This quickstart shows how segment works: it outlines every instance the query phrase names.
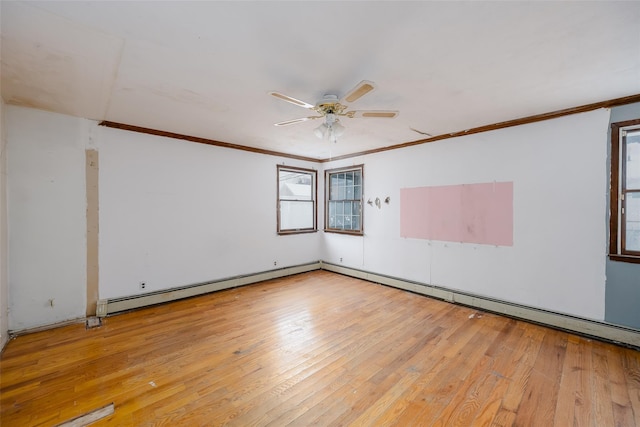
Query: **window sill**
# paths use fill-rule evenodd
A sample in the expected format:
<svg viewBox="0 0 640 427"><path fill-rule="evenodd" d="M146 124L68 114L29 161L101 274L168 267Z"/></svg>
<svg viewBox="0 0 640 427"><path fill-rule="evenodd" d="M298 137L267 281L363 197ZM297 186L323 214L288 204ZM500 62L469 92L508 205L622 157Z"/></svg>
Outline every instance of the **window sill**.
<svg viewBox="0 0 640 427"><path fill-rule="evenodd" d="M609 254L609 259L613 261L632 263L640 264L640 256L629 255L613 254Z"/></svg>
<svg viewBox="0 0 640 427"><path fill-rule="evenodd" d="M328 233L332 233L348 235L363 236L364 234L363 232L359 231L335 230L337 229L324 229L324 232Z"/></svg>
<svg viewBox="0 0 640 427"><path fill-rule="evenodd" d="M278 231L277 234L280 235L288 235L299 234L314 233L318 231L319 230L314 229L312 230L308 229L310 230L302 230Z"/></svg>

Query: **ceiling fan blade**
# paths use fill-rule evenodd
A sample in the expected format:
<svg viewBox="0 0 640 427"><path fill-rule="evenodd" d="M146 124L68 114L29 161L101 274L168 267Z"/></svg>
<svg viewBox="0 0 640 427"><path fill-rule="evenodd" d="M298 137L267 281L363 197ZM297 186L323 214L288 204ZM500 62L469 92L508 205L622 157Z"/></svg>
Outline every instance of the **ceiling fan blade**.
<svg viewBox="0 0 640 427"><path fill-rule="evenodd" d="M359 110L355 111L350 111L344 114L351 118L394 118L399 115L399 111L387 110Z"/></svg>
<svg viewBox="0 0 640 427"><path fill-rule="evenodd" d="M313 109L315 106L302 101L277 92L269 92L269 94L277 98L296 105L309 109Z"/></svg>
<svg viewBox="0 0 640 427"><path fill-rule="evenodd" d="M350 103L354 102L363 96L375 89L375 84L370 81L364 80L359 83L345 95L342 99L343 100Z"/></svg>
<svg viewBox="0 0 640 427"><path fill-rule="evenodd" d="M321 116L309 116L311 117L300 118L286 121L277 123L276 122L275 126L285 126L289 125L303 122L323 117Z"/></svg>

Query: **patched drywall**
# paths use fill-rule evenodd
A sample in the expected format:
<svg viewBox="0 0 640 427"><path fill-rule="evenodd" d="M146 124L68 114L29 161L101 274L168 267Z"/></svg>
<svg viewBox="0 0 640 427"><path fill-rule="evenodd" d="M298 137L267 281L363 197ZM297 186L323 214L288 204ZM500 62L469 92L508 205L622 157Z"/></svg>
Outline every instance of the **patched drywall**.
<svg viewBox="0 0 640 427"><path fill-rule="evenodd" d="M86 310L86 316L95 316L99 297L99 261L98 257L99 245L99 156L98 150L92 149L86 149L85 154L86 196L87 205L86 212L86 220L87 228L86 232L87 246L87 286L86 291L87 295Z"/></svg>

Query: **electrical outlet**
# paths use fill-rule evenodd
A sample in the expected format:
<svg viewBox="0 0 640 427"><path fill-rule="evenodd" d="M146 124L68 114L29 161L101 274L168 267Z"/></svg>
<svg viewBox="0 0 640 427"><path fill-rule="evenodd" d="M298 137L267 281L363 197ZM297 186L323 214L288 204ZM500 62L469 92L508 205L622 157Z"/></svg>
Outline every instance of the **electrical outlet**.
<svg viewBox="0 0 640 427"><path fill-rule="evenodd" d="M274 261L273 264L275 267L277 265L277 261Z"/></svg>
<svg viewBox="0 0 640 427"><path fill-rule="evenodd" d="M341 264L343 262L343 258L341 256L340 260Z"/></svg>
<svg viewBox="0 0 640 427"><path fill-rule="evenodd" d="M140 282L140 289L143 290L146 288L146 283L144 282Z"/></svg>

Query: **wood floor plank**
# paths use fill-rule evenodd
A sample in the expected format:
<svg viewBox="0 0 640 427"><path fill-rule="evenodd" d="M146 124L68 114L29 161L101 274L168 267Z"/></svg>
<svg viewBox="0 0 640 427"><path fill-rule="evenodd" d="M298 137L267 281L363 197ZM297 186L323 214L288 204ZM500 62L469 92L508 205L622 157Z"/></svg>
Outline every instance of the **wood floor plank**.
<svg viewBox="0 0 640 427"><path fill-rule="evenodd" d="M99 426L181 426L214 425L247 426L426 425L563 426L603 425L640 427L640 351L612 345L329 272L315 271L120 314L104 319L101 327L87 330L81 323L19 337L9 342L0 358L0 426L54 426L113 402L115 412L91 425Z"/></svg>
<svg viewBox="0 0 640 427"><path fill-rule="evenodd" d="M575 414L576 407L580 405L580 396L574 391L580 389L581 372L583 364L582 355L580 351L580 337L569 337L567 345L566 356L564 360L563 372L559 387L559 394L557 402L557 409L555 415L554 424L572 426L576 424Z"/></svg>
<svg viewBox="0 0 640 427"><path fill-rule="evenodd" d="M608 359L605 346L598 342L594 342L591 354L592 358L593 373L592 377L592 399L594 403L594 421L596 425L604 425L603 423L614 420L613 413L613 404L611 392L610 376L609 372Z"/></svg>
<svg viewBox="0 0 640 427"><path fill-rule="evenodd" d="M637 351L629 349L626 349L621 356L622 360L623 369L627 383L628 390L634 416L633 418L636 422L636 426L640 426L640 392L636 391L640 389L640 357L637 356Z"/></svg>
<svg viewBox="0 0 640 427"><path fill-rule="evenodd" d="M575 392L574 425L581 426L589 426L594 425L593 414L593 406L592 381L591 379L594 374L592 366L592 359L591 355L592 349L592 341L581 339L578 346L580 365L573 368L579 373L579 381L574 388Z"/></svg>
<svg viewBox="0 0 640 427"><path fill-rule="evenodd" d="M608 351L607 354L610 359L608 363L611 389L611 400L615 425L625 426L629 425L634 426L634 415L628 388L627 379L623 368L622 357L618 352L614 352Z"/></svg>
<svg viewBox="0 0 640 427"><path fill-rule="evenodd" d="M526 351L526 342L522 338L524 334L524 330L519 323L511 319L496 338L484 355L494 358L494 364L490 373L497 378L492 389L486 397L480 400L480 405L475 418L472 422L473 425L490 425L497 416L503 404L503 400L509 387L513 381L517 371L518 363Z"/></svg>
<svg viewBox="0 0 640 427"><path fill-rule="evenodd" d="M519 407L515 423L519 425L553 425L557 404L557 399L566 349L566 341L569 334L551 330L546 333L531 373L531 378L525 389L523 399ZM539 392L543 389L545 393Z"/></svg>
<svg viewBox="0 0 640 427"><path fill-rule="evenodd" d="M514 371L511 381L503 398L502 404L499 413L502 414L500 418L505 419L515 418L515 414L517 414L526 390L528 387L534 367L535 361L540 351L546 330L537 327L533 325L521 323L520 325L524 328L523 338L520 345L524 347L524 351L519 353L519 357L513 359Z"/></svg>
<svg viewBox="0 0 640 427"><path fill-rule="evenodd" d="M340 415L345 412L337 408L343 408L350 411L352 407L375 381L375 375L380 373L390 362L389 357L396 355L405 355L409 347L414 343L406 338L407 334L402 334L402 329L408 329L410 334L415 334L414 330L405 323L389 319L385 322L376 322L383 326L384 335L380 336L372 335L367 339L361 341L367 343L367 347L358 353L354 352L353 356L345 359L343 366L346 372L335 379L327 388L333 391L327 398L328 402L323 402L314 391L310 390L303 403L304 406L300 406L287 414L287 419L276 419L273 424L291 422L292 413L300 413L295 423L311 423L318 417L329 418L327 412L331 411L334 417ZM423 316L427 316L429 310L424 310L422 314L416 313L411 317L416 326L423 321ZM391 348L395 349L391 354L387 351L380 352ZM398 319L402 318L404 310L399 313ZM392 327L386 326L391 323ZM429 334L427 328L425 333ZM306 408L302 412L301 408Z"/></svg>

